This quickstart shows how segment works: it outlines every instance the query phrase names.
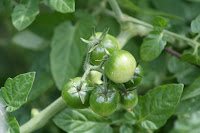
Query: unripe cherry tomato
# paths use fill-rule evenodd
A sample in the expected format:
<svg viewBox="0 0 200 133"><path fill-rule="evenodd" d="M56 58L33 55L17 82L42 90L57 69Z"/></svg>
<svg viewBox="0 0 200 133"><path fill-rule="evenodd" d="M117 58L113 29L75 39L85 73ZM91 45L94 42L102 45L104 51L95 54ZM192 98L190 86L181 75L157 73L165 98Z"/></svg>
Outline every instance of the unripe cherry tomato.
<svg viewBox="0 0 200 133"><path fill-rule="evenodd" d="M132 88L138 86L141 82L143 78L143 70L141 66L139 64L138 68L137 66L134 74L132 78L130 78L132 79L127 82L123 84L126 86L124 87L128 88Z"/></svg>
<svg viewBox="0 0 200 133"><path fill-rule="evenodd" d="M138 99L137 93L134 91L130 91L132 92L123 93L121 96L121 101L120 102L124 107L129 108L135 107L137 105Z"/></svg>
<svg viewBox="0 0 200 133"><path fill-rule="evenodd" d="M107 94L102 93L102 90L98 87L97 87L93 90L91 95L90 98L90 108L97 114L102 116L106 116L110 115L115 111L120 100L120 98L119 91L118 93L112 85L109 85L108 91Z"/></svg>
<svg viewBox="0 0 200 133"><path fill-rule="evenodd" d="M89 107L89 99L91 91L92 90L88 91L80 90L80 91L76 88L80 85L81 77L77 77L73 79L67 83L64 87L62 91L62 97L64 101L67 105L69 107L75 109L81 109ZM85 80L83 84L84 87L85 85L85 88L89 87L93 87L93 85L90 81L86 80ZM85 99L84 101L84 105L82 102L80 97L80 93L84 98Z"/></svg>
<svg viewBox="0 0 200 133"><path fill-rule="evenodd" d="M120 51L115 51L108 59L105 63L104 68L106 74L109 79L116 83L124 83L129 81L132 77L135 71L136 67L136 62L134 57L128 51L122 50L118 50Z"/></svg>
<svg viewBox="0 0 200 133"><path fill-rule="evenodd" d="M103 57L106 55L105 48L111 55L114 51L119 50L119 44L118 40L114 37L108 34L107 34L103 40L102 41L100 45L91 52L90 57L90 62L94 65L100 65L100 62L101 64ZM96 35L97 39L98 38L100 37L102 33L101 32L97 32ZM91 36L89 40L92 40L93 39L93 35L92 38Z"/></svg>

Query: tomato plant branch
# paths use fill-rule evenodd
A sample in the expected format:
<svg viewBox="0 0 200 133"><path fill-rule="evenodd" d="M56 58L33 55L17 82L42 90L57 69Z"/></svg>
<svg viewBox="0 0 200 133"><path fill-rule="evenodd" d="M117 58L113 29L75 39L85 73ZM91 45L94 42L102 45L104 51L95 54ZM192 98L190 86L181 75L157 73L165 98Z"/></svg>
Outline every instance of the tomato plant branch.
<svg viewBox="0 0 200 133"><path fill-rule="evenodd" d="M179 58L181 58L182 55L178 52L172 49L170 49L170 48L165 46L164 50ZM200 66L195 64L191 63L193 65L199 68L200 68Z"/></svg>
<svg viewBox="0 0 200 133"><path fill-rule="evenodd" d="M181 54L174 50L170 49L170 48L165 46L164 50L172 54L173 55L174 55L179 58L181 57Z"/></svg>
<svg viewBox="0 0 200 133"><path fill-rule="evenodd" d="M179 39L183 40L189 43L187 44L193 47L196 45L196 42L193 40L182 35L180 35L176 33L166 30L164 30L164 33L168 35L172 36L178 39ZM127 19L125 20L128 21L142 25L148 28L153 29L153 26L145 22L129 16L127 15L123 18Z"/></svg>
<svg viewBox="0 0 200 133"><path fill-rule="evenodd" d="M115 13L116 16L119 23L123 20L124 20L124 16L119 6L116 1L117 0L108 0L109 3L111 7Z"/></svg>
<svg viewBox="0 0 200 133"><path fill-rule="evenodd" d="M44 126L53 116L66 107L66 105L63 100L62 97L60 97L52 103L43 110L37 115L31 119L23 125L20 128L20 133L29 133L34 131Z"/></svg>
<svg viewBox="0 0 200 133"><path fill-rule="evenodd" d="M198 34L194 39L194 41L196 41L200 38L200 34Z"/></svg>
<svg viewBox="0 0 200 133"><path fill-rule="evenodd" d="M132 22L143 26L147 28L153 29L153 26L152 25L140 20L125 14L123 14L123 18L118 16L116 16L114 15L119 13L116 13L120 10L115 10L117 9L113 6L117 4L118 3L114 0L111 1L115 1L114 3L110 2L110 4L114 13L111 11L107 9L103 9L103 13L104 12L109 15L118 19L118 21L120 17L121 22ZM189 43L187 44L193 47L195 47L195 45L200 45L200 43L197 42L192 39L189 38L182 35L180 35L176 33L166 30L164 30L164 33L168 35L172 36L178 39L184 40L185 41Z"/></svg>

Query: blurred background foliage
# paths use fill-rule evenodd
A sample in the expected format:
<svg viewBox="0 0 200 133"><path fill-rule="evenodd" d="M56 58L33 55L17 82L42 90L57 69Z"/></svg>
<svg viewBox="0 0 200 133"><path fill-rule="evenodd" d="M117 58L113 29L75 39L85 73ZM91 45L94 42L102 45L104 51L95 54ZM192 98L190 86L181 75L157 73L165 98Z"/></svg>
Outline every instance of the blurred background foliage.
<svg viewBox="0 0 200 133"><path fill-rule="evenodd" d="M39 13L31 24L26 28L20 31L19 31L12 25L11 16L14 7L20 0L0 0L0 86L3 86L8 77L14 77L19 74L31 71L36 71L36 78L28 98L28 103L24 105L17 111L13 113L20 124L21 125L31 118L31 109L35 108L41 110L47 106L59 96L60 96L60 92L57 88L62 88L62 86L58 86L58 81L62 84L66 83L69 79L83 74L83 61L86 50L86 45L79 39L82 37L86 39L91 35L91 30L95 25L96 31L103 31L105 28L110 27L109 34L117 37L120 32L120 26L117 20L104 13L102 7L106 7L107 9L111 9L108 4L104 5L103 1L97 0L75 0L75 12L71 13L59 13L52 8L48 0L40 0L38 5L39 9ZM186 92L186 98L182 100L175 111L174 116L171 117L163 127L156 132L164 133L171 132L189 132L195 129L200 122L195 118L199 116L200 106L199 102L200 96L199 94L200 82L196 81L200 74L200 69L197 67L188 63L184 62L164 51L162 53L158 58L150 62L142 62L139 55L139 50L144 36L137 35L130 39L125 46L124 49L132 53L136 59L142 65L144 72L144 77L142 83L139 88L139 93L143 94L154 87L168 83L184 83L186 90L192 88L191 84L197 88L199 86L197 95L192 95L188 97L189 92ZM155 16L160 16L164 17L168 24L167 29L174 32L188 37L193 38L196 34L192 33L190 29L190 24L200 13L200 0L117 0L123 12L139 19L152 24ZM61 49L65 49L66 53L61 53L63 57L67 53L70 53L66 59L68 64L60 64L51 58L51 47L59 43L63 44ZM182 54L186 50L190 49L184 41L175 40L173 43L166 44ZM42 133L46 132L51 133L56 133L63 132L53 124L50 120L43 128L35 132L38 133ZM52 66L58 67L62 73L65 67L71 71L64 80L59 74L55 74L51 72ZM65 36L70 36L71 40L65 38ZM59 53L59 49L56 49L55 54ZM52 73L58 79L54 80ZM196 133L200 130L196 130L192 133ZM65 45L71 45L66 48ZM70 52L72 50L75 50L76 52ZM71 68L75 66L75 70ZM60 59L59 55L56 58ZM185 130L183 131L183 125Z"/></svg>

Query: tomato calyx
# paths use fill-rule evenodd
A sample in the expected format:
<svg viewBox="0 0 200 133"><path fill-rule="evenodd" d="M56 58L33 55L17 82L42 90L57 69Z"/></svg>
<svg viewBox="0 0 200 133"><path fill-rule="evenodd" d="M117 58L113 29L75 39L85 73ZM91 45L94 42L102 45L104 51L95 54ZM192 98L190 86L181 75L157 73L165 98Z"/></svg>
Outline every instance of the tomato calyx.
<svg viewBox="0 0 200 133"><path fill-rule="evenodd" d="M125 93L121 93L120 97L121 96L120 104L126 108L132 108L136 106L138 101L138 97L136 92L132 90L133 91L126 91Z"/></svg>
<svg viewBox="0 0 200 133"><path fill-rule="evenodd" d="M81 38L82 41L88 44L90 49L89 48L89 52L92 52L97 46L101 45L102 40L104 39L109 30L109 28L106 28L99 38L97 37L95 33L95 29L93 28L92 32L93 40L92 41Z"/></svg>
<svg viewBox="0 0 200 133"><path fill-rule="evenodd" d="M106 103L108 101L108 97L113 93L115 92L115 91L107 89L108 88L109 88L108 84L105 89L105 86L99 85L97 83L96 87L97 87L102 91L100 92L96 92L96 94L98 94L102 96L106 99Z"/></svg>
<svg viewBox="0 0 200 133"><path fill-rule="evenodd" d="M110 115L115 111L120 100L120 96L119 94L112 85L109 85L108 92L106 94L103 92L101 91L103 90L98 87L97 87L93 90L91 95L90 98L90 108L97 114L102 116L106 116ZM101 85L102 87L104 86L102 85Z"/></svg>
<svg viewBox="0 0 200 133"><path fill-rule="evenodd" d="M85 82L81 80L79 84L76 84L73 80L72 78L71 81L74 87L74 89L68 90L68 93L74 94L72 93L78 93L80 97L82 103L84 104L85 100L85 96L84 92L86 92L90 91L94 89L94 87L87 87L87 83L85 83Z"/></svg>

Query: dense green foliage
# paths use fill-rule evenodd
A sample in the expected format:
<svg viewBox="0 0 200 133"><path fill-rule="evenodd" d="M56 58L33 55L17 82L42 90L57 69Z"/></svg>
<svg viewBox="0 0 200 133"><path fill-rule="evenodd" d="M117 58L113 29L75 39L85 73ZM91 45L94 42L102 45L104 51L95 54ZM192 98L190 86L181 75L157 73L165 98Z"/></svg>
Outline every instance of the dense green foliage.
<svg viewBox="0 0 200 133"><path fill-rule="evenodd" d="M145 133L149 132L162 133L200 133L200 115L200 52L199 48L200 44L200 0L0 0L0 95L0 132L19 133L25 133L29 132L40 133L62 133L66 132L75 133L119 133ZM115 64L107 64L114 50L107 50L103 49L103 55L99 55L100 62L105 61L105 65L102 64L102 69L94 68L102 73L90 72L92 68L88 64L88 47L92 49L95 42L94 35L92 31L94 27L97 32L106 32L105 28L109 28L108 33L117 46L115 50L122 49L127 51L133 55L137 63L127 69ZM68 98L66 103L60 98L62 90L67 83L72 88L71 92L79 96L78 99L79 104L86 102L91 107L84 109L73 109L67 106L68 102L76 105L76 101L70 102ZM88 91L93 90L92 94L84 98L82 90L77 92L80 88L73 88L73 79L80 76L78 84L82 84L80 80L89 80L94 84L84 88ZM112 70L119 74L114 79L122 81L129 76L126 81L113 83ZM125 101L131 93L135 93L132 101ZM99 97L105 98L103 103L97 103ZM108 90L100 89L99 87L105 88L108 84ZM137 72L137 66L141 67L141 71ZM106 103L109 100L114 102L112 104ZM94 83L104 83L104 85L98 85ZM96 41L100 41L104 42L97 37ZM126 66L128 64L118 63ZM123 69L127 71L123 74ZM89 39L93 34L93 38ZM98 65L101 63L93 64Z"/></svg>

